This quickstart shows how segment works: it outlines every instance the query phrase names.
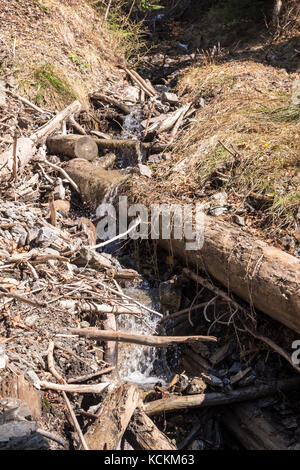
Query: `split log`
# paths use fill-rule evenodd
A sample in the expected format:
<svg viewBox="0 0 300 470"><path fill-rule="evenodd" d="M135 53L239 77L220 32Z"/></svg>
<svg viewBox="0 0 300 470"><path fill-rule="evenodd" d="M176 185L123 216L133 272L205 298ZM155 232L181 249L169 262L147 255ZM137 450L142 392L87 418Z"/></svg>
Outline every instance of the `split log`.
<svg viewBox="0 0 300 470"><path fill-rule="evenodd" d="M79 301L73 300L63 300L59 302L60 307L73 310L77 310L83 312L95 313L104 314L111 314L115 315L128 314L140 315L142 310L134 305L129 305L125 307L124 306L116 305L98 304L92 301L86 302Z"/></svg>
<svg viewBox="0 0 300 470"><path fill-rule="evenodd" d="M35 153L36 149L33 142L30 138L21 137L17 140L16 147L16 151L17 163L18 171L22 170L29 162L33 157ZM11 146L9 149L0 155L0 179L11 174L12 174L14 163L14 146Z"/></svg>
<svg viewBox="0 0 300 470"><path fill-rule="evenodd" d="M195 250L186 250L184 240L160 240L160 245L164 248L172 251L173 255L187 265L195 267L195 271L202 271L207 272L214 278L226 287L227 292L231 291L251 305L292 329L300 334L300 292L299 288L300 270L300 260L283 251L255 238L226 222L218 220L214 217L205 216L203 228L203 248Z"/></svg>
<svg viewBox="0 0 300 470"><path fill-rule="evenodd" d="M101 101L112 105L116 107L122 111L126 114L130 114L132 107L128 106L113 98L105 95L98 92L96 92L90 95L91 100L92 99Z"/></svg>
<svg viewBox="0 0 300 470"><path fill-rule="evenodd" d="M284 379L268 384L261 384L229 391L225 393L212 393L182 396L172 396L144 404L144 411L149 415L154 415L163 412L170 412L182 409L197 407L202 407L226 405L240 402L253 400L258 398L275 394L279 391L286 391L296 389L300 386L300 378L296 377L291 379Z"/></svg>
<svg viewBox="0 0 300 470"><path fill-rule="evenodd" d="M169 347L177 344L188 343L194 343L200 341L217 341L216 337L210 336L163 336L152 336L140 335L117 331L116 332L99 330L89 328L81 329L71 328L70 331L73 334L77 334L80 336L86 337L91 339L109 341L115 341L138 344L142 345L158 347Z"/></svg>
<svg viewBox="0 0 300 470"><path fill-rule="evenodd" d="M32 133L31 139L36 143L38 142L43 143L50 134L54 132L58 128L59 128L63 121L67 120L71 116L79 112L81 108L81 104L79 101L75 101L63 110L56 115L53 119L43 126L38 129L33 135Z"/></svg>
<svg viewBox="0 0 300 470"><path fill-rule="evenodd" d="M82 158L86 160L91 161L96 159L98 155L98 148L96 143L94 139L88 136L84 136L76 134L71 134L67 135L57 135L48 137L47 142L48 153L51 155L58 155L67 156L73 158Z"/></svg>
<svg viewBox="0 0 300 470"><path fill-rule="evenodd" d="M69 161L65 167L68 174L77 185L80 191L82 199L87 203L91 203L97 205L101 203L108 192L115 187L116 187L126 180L128 176L124 175L117 170L112 170L108 171L100 167L95 166L91 163L83 159L78 159L76 158Z"/></svg>
<svg viewBox="0 0 300 470"><path fill-rule="evenodd" d="M115 450L118 445L139 402L140 398L138 388L133 384L125 384L116 387L112 392L108 393L104 399L98 414L99 418L89 428L85 436L88 447L92 450Z"/></svg>
<svg viewBox="0 0 300 470"><path fill-rule="evenodd" d="M234 405L225 409L221 416L221 419L224 425L237 439L247 450L287 450L290 446L289 440L284 434L284 432L279 425L271 422L267 414L262 410L256 402L252 403L246 403Z"/></svg>
<svg viewBox="0 0 300 470"><path fill-rule="evenodd" d="M177 450L176 446L172 443L168 437L162 433L144 411L137 409L133 415L125 433L125 438L134 450L167 450L172 451Z"/></svg>

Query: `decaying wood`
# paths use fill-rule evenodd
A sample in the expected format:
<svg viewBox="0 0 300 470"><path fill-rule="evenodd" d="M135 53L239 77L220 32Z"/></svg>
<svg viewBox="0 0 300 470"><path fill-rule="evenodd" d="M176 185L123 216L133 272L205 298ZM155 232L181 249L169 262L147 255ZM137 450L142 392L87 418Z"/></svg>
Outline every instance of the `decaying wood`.
<svg viewBox="0 0 300 470"><path fill-rule="evenodd" d="M71 393L92 393L99 394L103 392L110 384L109 383L105 383L85 385L62 384L57 384L50 382L44 381L40 381L40 385L42 389L48 389L58 391L63 391Z"/></svg>
<svg viewBox="0 0 300 470"><path fill-rule="evenodd" d="M299 287L300 271L300 260L285 252L253 237L228 223L209 216L204 216L203 235L203 247L198 250L185 250L185 241L172 239L171 241L160 239L159 244L166 249L171 249L173 254L185 264L195 267L195 271L202 270L210 275L226 287L226 291L234 293L254 307L299 333L300 333L300 291Z"/></svg>
<svg viewBox="0 0 300 470"><path fill-rule="evenodd" d="M85 136L77 134L70 134L66 135L57 135L51 136L47 138L47 147L49 155L56 155L67 156L71 158L82 158L86 160L91 161L96 159L98 155L98 148L96 143L94 139L86 135Z"/></svg>
<svg viewBox="0 0 300 470"><path fill-rule="evenodd" d="M149 415L154 415L162 412L166 412L195 407L205 407L212 406L227 405L240 402L253 400L262 397L275 394L279 391L286 391L296 389L300 386L300 378L296 378L279 380L273 383L261 384L252 386L229 391L225 393L211 393L194 395L180 396L172 396L144 404L144 411Z"/></svg>
<svg viewBox="0 0 300 470"><path fill-rule="evenodd" d="M79 112L81 108L81 104L79 101L75 101L63 110L56 115L53 119L43 126L38 129L33 135L32 133L31 140L35 143L42 142L54 131L60 126L62 122L66 120L71 116Z"/></svg>
<svg viewBox="0 0 300 470"><path fill-rule="evenodd" d="M98 92L96 92L92 94L89 97L95 100L98 100L112 105L118 108L126 114L130 114L132 107L126 105L115 99L106 95L102 94Z"/></svg>
<svg viewBox="0 0 300 470"><path fill-rule="evenodd" d="M73 334L77 334L81 336L97 340L112 341L116 341L150 346L161 347L169 347L177 344L188 343L194 343L200 341L210 341L214 342L217 341L216 337L210 336L163 336L150 336L133 334L119 331L114 332L110 331L105 331L94 329L87 328L85 329L79 329L73 328L69 331Z"/></svg>
<svg viewBox="0 0 300 470"><path fill-rule="evenodd" d="M16 155L17 163L18 168L19 172L28 164L34 155L36 149L35 148L34 144L30 138L20 137L16 142L16 147L13 145L6 151L0 155L0 179L11 174L13 170L14 166L14 155Z"/></svg>
<svg viewBox="0 0 300 470"><path fill-rule="evenodd" d="M79 189L77 185L70 177L64 169L59 166L52 163L45 159L43 160L41 160L40 163L44 163L62 174L68 181L74 189L78 192L79 192Z"/></svg>
<svg viewBox="0 0 300 470"><path fill-rule="evenodd" d="M117 447L140 400L140 396L137 386L133 384L123 384L116 387L105 396L98 415L100 417L89 428L85 436L87 444L91 450L115 450Z"/></svg>
<svg viewBox="0 0 300 470"><path fill-rule="evenodd" d="M165 434L162 433L153 422L147 415L143 410L137 409L134 413L125 433L125 437L128 442L133 448L135 450L147 450L151 451L156 450L167 450L172 451L176 450L176 447Z"/></svg>
<svg viewBox="0 0 300 470"><path fill-rule="evenodd" d="M249 450L287 450L290 445L289 441L275 424L270 422L266 413L260 409L259 405L255 403L246 403L233 405L225 408L221 416L221 419L224 425L237 439L243 446L245 448Z"/></svg>

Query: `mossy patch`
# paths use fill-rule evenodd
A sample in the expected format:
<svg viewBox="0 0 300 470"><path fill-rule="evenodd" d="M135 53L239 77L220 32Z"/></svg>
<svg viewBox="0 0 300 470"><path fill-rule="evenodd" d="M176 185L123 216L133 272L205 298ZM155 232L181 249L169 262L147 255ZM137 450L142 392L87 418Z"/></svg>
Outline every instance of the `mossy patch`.
<svg viewBox="0 0 300 470"><path fill-rule="evenodd" d="M52 101L68 103L77 98L76 94L67 81L62 73L61 73L49 64L44 64L36 69L34 72L34 77L36 84L37 93L36 94L36 101L38 105L42 105Z"/></svg>

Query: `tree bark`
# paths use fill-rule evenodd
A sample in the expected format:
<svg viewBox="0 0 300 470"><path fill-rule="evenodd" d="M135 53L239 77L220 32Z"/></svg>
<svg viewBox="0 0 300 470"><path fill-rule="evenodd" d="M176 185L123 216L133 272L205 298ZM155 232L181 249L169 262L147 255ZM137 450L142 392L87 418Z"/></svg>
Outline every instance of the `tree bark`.
<svg viewBox="0 0 300 470"><path fill-rule="evenodd" d="M285 379L269 384L262 384L230 391L226 393L213 393L193 395L183 396L172 396L144 404L144 411L149 415L154 415L163 412L167 412L196 407L203 407L225 405L246 401L255 400L253 399L275 394L279 391L286 391L299 388L300 380L298 376L297 378Z"/></svg>
<svg viewBox="0 0 300 470"><path fill-rule="evenodd" d="M98 148L95 140L88 136L84 136L76 134L70 134L68 135L57 135L48 137L47 142L48 153L52 155L58 155L67 156L73 158L82 158L86 160L91 161L96 159L98 155Z"/></svg>
<svg viewBox="0 0 300 470"><path fill-rule="evenodd" d="M169 438L162 433L144 411L137 409L133 415L125 433L125 437L129 444L136 450L167 450L172 451L177 450L176 446L172 444Z"/></svg>
<svg viewBox="0 0 300 470"><path fill-rule="evenodd" d="M116 387L113 391L108 393L104 399L99 412L99 419L90 426L84 437L90 450L115 450L117 447L140 400L140 397L138 389L135 384L123 384Z"/></svg>
<svg viewBox="0 0 300 470"><path fill-rule="evenodd" d="M200 341L217 341L216 337L210 336L176 336L172 337L162 336L152 336L140 335L117 331L113 331L95 330L87 328L82 329L70 328L70 333L96 340L112 341L116 341L150 346L159 347L167 347L183 343L194 343Z"/></svg>
<svg viewBox="0 0 300 470"><path fill-rule="evenodd" d="M287 450L290 445L289 440L284 435L282 431L274 424L269 421L267 414L256 405L256 403L245 403L241 404L237 404L227 408L221 418L224 425L238 440L247 450Z"/></svg>
<svg viewBox="0 0 300 470"><path fill-rule="evenodd" d="M300 291L299 287L300 271L300 260L277 248L270 246L263 241L257 239L225 222L209 216L205 216L203 230L204 241L201 249L193 250L186 250L184 240L159 240L160 244L163 248L171 250L173 254L185 264L195 268L195 271L203 271L209 274L226 287L226 291L234 293L254 307L299 333L300 333Z"/></svg>

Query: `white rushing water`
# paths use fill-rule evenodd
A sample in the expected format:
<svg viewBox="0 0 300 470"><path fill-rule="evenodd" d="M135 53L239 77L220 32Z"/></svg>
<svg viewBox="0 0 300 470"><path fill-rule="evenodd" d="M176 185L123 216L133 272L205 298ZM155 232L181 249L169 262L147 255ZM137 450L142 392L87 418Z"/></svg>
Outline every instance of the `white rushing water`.
<svg viewBox="0 0 300 470"><path fill-rule="evenodd" d="M141 385L150 385L158 382L165 383L169 380L172 374L167 364L165 356L166 351L151 347L131 344L123 343L119 345L119 356L118 360L120 377L125 381L131 381ZM161 318L145 310L142 310L142 314L139 318L132 315L123 315L118 318L117 323L118 330L125 331L131 333L147 335L155 335L156 325ZM134 298L146 306L159 311L159 304L153 298L151 291L148 286L144 281L140 288L134 287L123 289L124 293Z"/></svg>

